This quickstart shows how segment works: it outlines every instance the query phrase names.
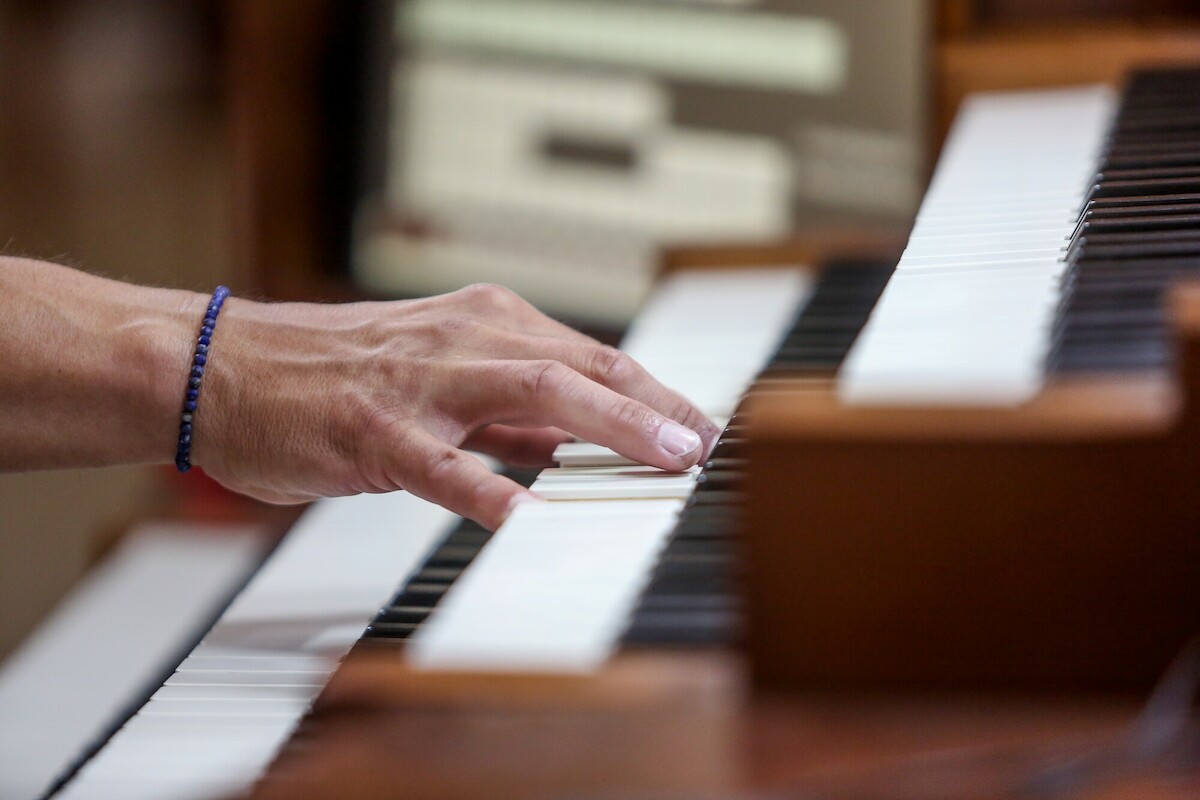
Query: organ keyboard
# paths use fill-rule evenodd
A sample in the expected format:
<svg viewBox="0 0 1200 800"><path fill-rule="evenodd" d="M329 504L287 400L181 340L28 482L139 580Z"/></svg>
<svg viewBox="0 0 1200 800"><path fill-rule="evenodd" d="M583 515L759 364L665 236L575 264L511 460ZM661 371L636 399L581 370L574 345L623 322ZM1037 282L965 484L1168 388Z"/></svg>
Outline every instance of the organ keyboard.
<svg viewBox="0 0 1200 800"><path fill-rule="evenodd" d="M978 98L955 130L896 276L883 288L891 269L858 265L829 269L814 286L797 270L680 275L669 280L631 330L624 347L666 382L730 425L706 469L672 476L636 467L584 442L563 447L559 469L524 478L554 501L521 507L495 535L403 494L321 502L311 511L171 678L63 788L58 797L192 798L236 793L255 782L365 628L360 647L406 646L409 660L427 670L490 669L563 672L593 670L623 644L710 644L730 641L740 611L727 563L747 452L756 452L736 406L760 372L769 413L801 405L782 376L830 374L857 338L841 383L842 397L853 402L1027 402L1044 385L1043 363L1091 365L1088 307L1113 286L1092 278L1087 253L1105 264L1096 274L1112 277L1114 257L1126 253L1148 258L1192 253L1193 235L1140 233L1160 212L1186 228L1190 184L1157 173L1121 174L1142 155L1176 168L1130 115L1143 101L1130 99L1108 141L1114 101L1105 89ZM751 567L765 578L751 593L751 652L759 659L777 658L774 676L807 673L793 643L767 642L793 633L795 616L770 629L769 623L797 608L779 599L806 582L788 574L806 559L791 531L806 527L788 522L788 536L760 537L751 545ZM783 473L805 469L803 492L750 508L762 527L778 526L817 485L850 509L859 499L845 497L853 475L834 468L821 477L803 459L786 462ZM1164 77L1171 102L1197 99L1196 74ZM1121 151L1097 183L1089 183L1102 144L1121 140ZM1054 323L1062 283L1082 316ZM1166 116L1166 140L1175 140L1176 117L1151 109L1149 117ZM1167 279L1188 268L1177 260L1152 273ZM821 537L838 538L830 520L817 515ZM862 334L857 330L882 289L883 297ZM1156 85L1152 76L1134 79L1132 88ZM764 450L766 463L783 464L778 452ZM1126 234L1135 228L1129 243L1102 238ZM823 451L812 463L835 463Z"/></svg>
<svg viewBox="0 0 1200 800"><path fill-rule="evenodd" d="M1100 90L976 99L964 112L897 272L846 364L839 397L797 385L753 398L746 558L750 656L759 685L1114 690L1147 690L1186 640L1200 632L1200 500L1194 488L1200 437L1200 332L1196 290L1171 284L1200 275L1200 233L1194 214L1200 157L1193 146L1200 131L1200 70L1142 71L1131 78L1118 105ZM1092 122L1114 116L1104 136L1057 113L1069 105ZM1099 158L1070 193L1071 177L1093 149ZM804 525L780 523L792 508L805 509ZM871 487L867 498L846 495L849 484ZM971 236L944 235L964 221ZM789 466L785 490L778 476Z"/></svg>
<svg viewBox="0 0 1200 800"><path fill-rule="evenodd" d="M615 649L650 573L696 483L696 474L647 474L643 467L583 467L583 471L611 470L588 482L551 470L541 476L513 474L528 485L535 479L563 500L516 513L494 536L475 524L404 493L335 499L316 504L162 687L55 796L63 798L207 798L235 794L255 783L341 661L367 628L364 646L404 638L438 607L411 651L413 660L430 668L458 668L487 664L497 668L566 671L592 669ZM810 289L806 272L793 268L681 274L666 281L629 333L624 347L651 369L696 400L713 418L727 417L778 344ZM613 494L614 486L639 500L592 499Z"/></svg>

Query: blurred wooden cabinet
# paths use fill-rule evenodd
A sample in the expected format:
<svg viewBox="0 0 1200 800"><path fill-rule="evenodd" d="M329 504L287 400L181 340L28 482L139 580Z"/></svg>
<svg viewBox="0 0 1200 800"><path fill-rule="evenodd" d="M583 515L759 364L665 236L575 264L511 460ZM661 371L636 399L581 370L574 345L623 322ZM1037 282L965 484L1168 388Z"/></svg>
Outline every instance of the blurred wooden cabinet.
<svg viewBox="0 0 1200 800"><path fill-rule="evenodd" d="M934 143L939 146L963 97L974 91L1036 88L1102 82L1118 85L1128 70L1139 65L1192 62L1200 62L1200 5L1186 0L1064 0L1050 3L1033 0L941 0L937 13L938 29L935 55Z"/></svg>

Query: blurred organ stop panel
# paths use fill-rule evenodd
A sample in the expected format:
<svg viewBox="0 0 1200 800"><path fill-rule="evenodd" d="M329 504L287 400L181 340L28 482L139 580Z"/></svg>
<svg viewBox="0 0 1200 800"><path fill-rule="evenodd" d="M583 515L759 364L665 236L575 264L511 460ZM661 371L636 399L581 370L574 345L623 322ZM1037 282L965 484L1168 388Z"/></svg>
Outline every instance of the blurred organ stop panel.
<svg viewBox="0 0 1200 800"><path fill-rule="evenodd" d="M908 222L915 211L923 182L926 125L925 64L929 31L927 3L908 0L399 0L390 14L387 42L373 58L380 107L373 116L388 129L357 214L353 269L357 283L375 294L412 295L446 291L480 280L505 284L552 313L594 323L620 324L631 317L652 280L655 254L664 243L765 239L808 227Z"/></svg>

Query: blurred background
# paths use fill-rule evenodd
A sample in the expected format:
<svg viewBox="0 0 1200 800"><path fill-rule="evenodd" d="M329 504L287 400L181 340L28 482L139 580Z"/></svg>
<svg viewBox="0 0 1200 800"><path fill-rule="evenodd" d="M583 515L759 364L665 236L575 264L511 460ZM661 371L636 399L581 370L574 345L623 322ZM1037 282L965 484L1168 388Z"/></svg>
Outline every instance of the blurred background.
<svg viewBox="0 0 1200 800"><path fill-rule="evenodd" d="M1188 0L532 0L169 0L0 0L0 239L5 253L53 259L114 278L207 291L221 281L241 295L287 300L415 296L486 280L510 285L551 313L612 339L637 309L666 247L826 236L904 236L957 103L968 91L1118 79L1129 62L1200 59L1200 12ZM263 514L190 477L183 483L164 468L118 469L0 477L0 659L36 625L111 537L147 515L230 516Z"/></svg>

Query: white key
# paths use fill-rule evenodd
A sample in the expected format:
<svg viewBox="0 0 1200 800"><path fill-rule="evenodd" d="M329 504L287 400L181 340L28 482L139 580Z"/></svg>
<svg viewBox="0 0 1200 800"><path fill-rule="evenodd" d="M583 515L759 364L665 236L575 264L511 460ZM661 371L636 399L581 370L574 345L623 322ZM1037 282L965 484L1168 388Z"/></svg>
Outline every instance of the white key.
<svg viewBox="0 0 1200 800"><path fill-rule="evenodd" d="M80 772L60 796L71 798L149 798L173 800L233 795L245 791L260 776L377 609L422 560L455 518L451 513L403 492L322 501L309 510L205 638L157 693Z"/></svg>
<svg viewBox="0 0 1200 800"><path fill-rule="evenodd" d="M631 466L636 463L603 446L581 441L561 443L555 450L553 456L554 461L561 467L622 466Z"/></svg>
<svg viewBox="0 0 1200 800"><path fill-rule="evenodd" d="M471 669L531 671L585 671L597 668L611 654L631 608L648 577L649 570L675 523L682 505L679 501L574 502L520 505L490 543L449 592L429 621L412 639L408 658L418 666L431 669Z"/></svg>
<svg viewBox="0 0 1200 800"><path fill-rule="evenodd" d="M681 473L666 472L652 467L638 466L576 468L570 469L554 468L544 470L531 488L533 492L548 500L610 500L633 499L686 499L695 489L695 478L699 471L696 467Z"/></svg>

